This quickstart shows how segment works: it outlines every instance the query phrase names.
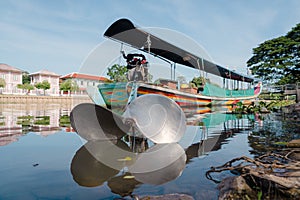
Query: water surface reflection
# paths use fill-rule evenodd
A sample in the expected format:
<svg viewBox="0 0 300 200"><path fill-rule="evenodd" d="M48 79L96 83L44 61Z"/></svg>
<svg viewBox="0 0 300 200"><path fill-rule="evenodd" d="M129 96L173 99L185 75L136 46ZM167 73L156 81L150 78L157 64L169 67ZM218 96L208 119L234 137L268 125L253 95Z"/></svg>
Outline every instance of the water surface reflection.
<svg viewBox="0 0 300 200"><path fill-rule="evenodd" d="M220 113L209 113L211 114L194 116L188 119L188 128L183 138L178 143L162 144L155 144L145 139L140 139L129 136L116 140L91 140L78 149L72 160L70 170L74 180L78 185L88 187L96 187L101 186L106 183L110 189L110 191L123 197L133 194L140 187L144 185L150 185L155 186L162 185L175 180L180 177L183 172L192 159L207 156L210 152L220 150L223 145L228 143L230 138L241 132L251 130L253 123L254 117L250 115L243 115L239 116Z"/></svg>
<svg viewBox="0 0 300 200"><path fill-rule="evenodd" d="M39 135L46 136L54 134L63 129L68 132L72 130L70 125L70 121L69 117L72 107L71 105L49 104L44 105L30 104L0 104L0 146L7 145L18 140L19 137L28 133L29 132L34 132Z"/></svg>
<svg viewBox="0 0 300 200"><path fill-rule="evenodd" d="M157 195L173 193L183 193L191 195L196 199L217 199L217 192L216 185L205 178L205 171L212 166L216 166L224 163L234 157L242 155L249 155L250 148L248 142L248 136L252 129L254 116L238 116L215 113L194 115L188 118L188 125L185 135L179 143L164 145L156 145L146 140L139 140L126 136L120 140L106 141L83 141L75 132L71 133L69 117L72 106L50 105L15 105L1 105L0 110L0 172L1 176L0 187L0 199L111 199L131 195L141 196L146 195Z"/></svg>
<svg viewBox="0 0 300 200"><path fill-rule="evenodd" d="M89 141L78 150L72 160L71 166L70 168L73 178L79 185L89 187L101 186L106 182L113 193L119 194L121 196L129 196L139 185L144 184L160 185L173 180L179 176L185 167L186 159L186 155L182 147L176 143L168 144L162 144L154 145L142 153L132 153L132 148L126 143L120 140L119 141ZM114 147L122 149L121 153L115 153ZM113 142L114 146L110 145Z"/></svg>

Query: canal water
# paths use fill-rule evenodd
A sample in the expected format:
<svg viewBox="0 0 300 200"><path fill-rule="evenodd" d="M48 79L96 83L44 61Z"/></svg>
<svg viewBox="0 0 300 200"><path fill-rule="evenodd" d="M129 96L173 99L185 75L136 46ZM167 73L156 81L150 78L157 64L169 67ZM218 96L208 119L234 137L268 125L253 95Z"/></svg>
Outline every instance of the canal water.
<svg viewBox="0 0 300 200"><path fill-rule="evenodd" d="M224 114L216 112L192 116L188 119L188 125L185 135L179 143L163 146L154 145L147 141L135 141L126 137L121 141L113 142L114 146L126 151L121 159L110 150L111 146L104 142L88 142L78 136L70 126L70 121L69 117L72 106L68 105L63 106L54 104L42 105L2 104L0 112L0 199L116 199L130 195L135 195L139 197L150 195L159 195L175 193L181 193L190 195L197 199L217 199L218 195L217 184L206 178L205 173L212 166L219 166L236 157L247 156L252 158L275 148L279 145L281 140L288 140L299 138L299 125L290 121L285 121L274 114L265 116L245 115L240 116ZM158 168L158 170L138 173L138 164L136 173L132 173L132 164L139 161ZM214 176L220 180L231 175L229 171ZM149 157L144 156L143 152L159 152ZM115 162L105 163L103 157L107 157ZM175 157L170 163L165 164L169 157ZM128 152L136 156L134 159L126 154ZM159 167L160 163L164 163L163 167Z"/></svg>

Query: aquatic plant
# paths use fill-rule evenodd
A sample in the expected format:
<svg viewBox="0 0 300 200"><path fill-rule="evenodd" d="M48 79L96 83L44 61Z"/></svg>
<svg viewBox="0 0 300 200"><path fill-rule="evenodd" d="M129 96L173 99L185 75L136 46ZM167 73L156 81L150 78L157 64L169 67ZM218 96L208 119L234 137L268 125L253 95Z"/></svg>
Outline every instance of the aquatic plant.
<svg viewBox="0 0 300 200"><path fill-rule="evenodd" d="M290 105L294 102L292 101L260 101L258 102L253 102L250 104L249 105L245 105L241 102L237 102L236 105L234 105L233 113L241 114L258 113L268 113L272 111L276 111L285 106Z"/></svg>

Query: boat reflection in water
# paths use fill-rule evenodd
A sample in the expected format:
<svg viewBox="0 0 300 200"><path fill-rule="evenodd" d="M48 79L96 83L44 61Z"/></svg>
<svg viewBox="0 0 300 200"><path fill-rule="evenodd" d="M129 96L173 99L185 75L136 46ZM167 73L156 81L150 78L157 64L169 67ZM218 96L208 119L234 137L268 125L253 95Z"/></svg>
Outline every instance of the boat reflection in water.
<svg viewBox="0 0 300 200"><path fill-rule="evenodd" d="M237 115L222 113L210 113L203 115L199 115L200 119L198 118L193 118L187 123L191 125L187 127L187 131L179 143L185 150L189 161L192 157L198 157L207 155L210 151L216 151L220 149L222 145L228 143L228 139L236 134L246 130L251 130L253 126L254 119L254 115Z"/></svg>
<svg viewBox="0 0 300 200"><path fill-rule="evenodd" d="M173 180L181 174L185 166L186 160L186 155L184 150L180 145L175 143L154 145L147 149L141 153L135 153L128 143L121 140L113 140L111 141L89 141L78 150L73 158L71 165L71 171L74 181L82 186L91 187L100 186L106 181L112 192L124 196L131 195L134 189L141 184L148 184L159 185L167 182ZM136 141L136 146L142 143Z"/></svg>
<svg viewBox="0 0 300 200"><path fill-rule="evenodd" d="M220 149L222 145L227 143L229 138L233 136L240 131L251 128L251 116L241 116L238 118L234 115L216 113L212 114L195 116L188 120L188 128L183 138L178 143L162 144L154 144L146 139L137 138L125 136L122 139L114 140L89 141L78 150L73 158L70 169L74 180L77 184L87 187L94 187L103 185L105 181L112 192L123 197L128 196L133 194L135 189L139 187L143 184L160 185L174 180L180 176L185 168L192 158L204 156L210 152Z"/></svg>

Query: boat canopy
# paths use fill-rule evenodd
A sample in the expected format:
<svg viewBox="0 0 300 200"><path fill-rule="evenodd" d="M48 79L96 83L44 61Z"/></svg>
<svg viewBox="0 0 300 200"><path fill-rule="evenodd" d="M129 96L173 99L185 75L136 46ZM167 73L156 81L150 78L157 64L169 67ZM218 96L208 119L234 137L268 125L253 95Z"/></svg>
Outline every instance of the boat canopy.
<svg viewBox="0 0 300 200"><path fill-rule="evenodd" d="M126 19L120 19L115 22L108 28L104 34L104 36L122 43L124 43L142 51L149 53L164 60L171 62L177 63L186 66L204 71L224 78L246 82L252 82L255 80L253 78L243 75L227 69L211 62L196 55L180 48L141 29L136 27L130 20Z"/></svg>

